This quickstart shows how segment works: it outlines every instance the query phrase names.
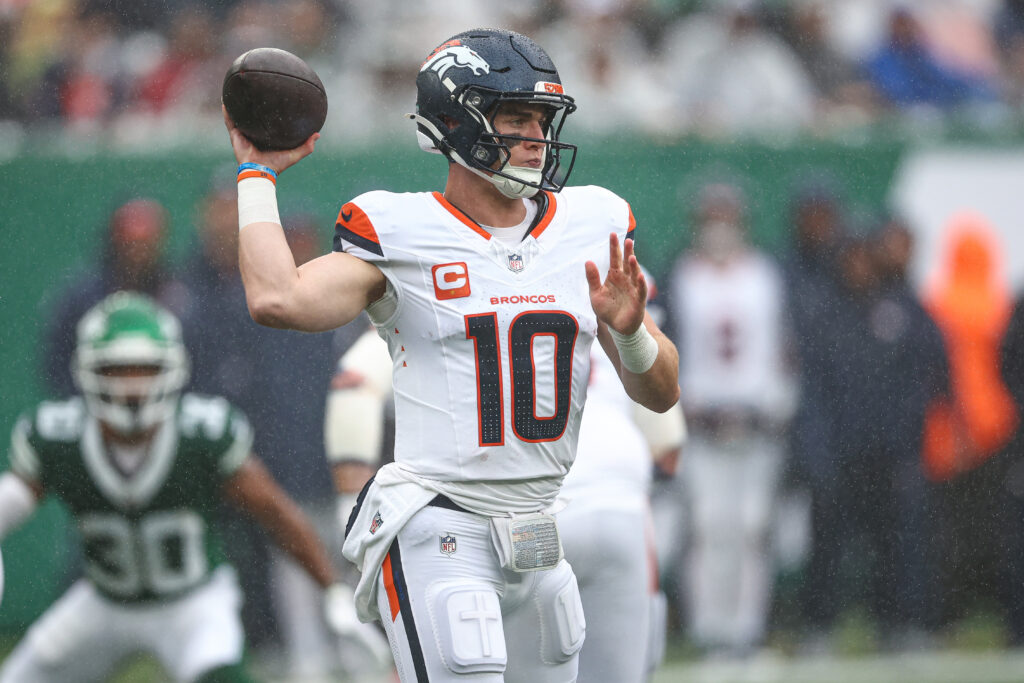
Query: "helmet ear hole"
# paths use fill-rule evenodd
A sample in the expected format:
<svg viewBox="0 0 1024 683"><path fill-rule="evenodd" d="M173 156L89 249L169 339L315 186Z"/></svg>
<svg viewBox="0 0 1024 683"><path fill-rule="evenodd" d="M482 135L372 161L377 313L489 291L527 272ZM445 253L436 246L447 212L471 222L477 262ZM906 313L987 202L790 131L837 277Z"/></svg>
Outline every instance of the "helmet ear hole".
<svg viewBox="0 0 1024 683"><path fill-rule="evenodd" d="M495 163L498 159L498 152L496 148L487 146L480 144L475 144L471 150L471 155L474 161L484 166L489 167Z"/></svg>

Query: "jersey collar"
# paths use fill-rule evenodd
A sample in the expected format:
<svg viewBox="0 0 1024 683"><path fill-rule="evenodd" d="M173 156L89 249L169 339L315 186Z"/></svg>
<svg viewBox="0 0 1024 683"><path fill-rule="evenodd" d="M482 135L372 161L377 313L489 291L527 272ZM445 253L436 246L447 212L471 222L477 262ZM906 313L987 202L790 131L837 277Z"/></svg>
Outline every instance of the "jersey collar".
<svg viewBox="0 0 1024 683"><path fill-rule="evenodd" d="M553 219L557 208L557 204L554 193L547 191L543 191L536 197L539 204L537 214L531 226L526 232L526 236L532 236L535 240L545 231ZM493 237L475 221L445 198L442 193L436 191L431 194L447 211L463 224L485 239L489 240Z"/></svg>
<svg viewBox="0 0 1024 683"><path fill-rule="evenodd" d="M96 485L109 500L122 508L141 507L150 502L165 481L173 463L178 441L175 418L166 420L153 437L146 459L130 477L126 477L116 468L105 450L99 424L95 418L90 418L86 424L82 442L82 454L85 465Z"/></svg>

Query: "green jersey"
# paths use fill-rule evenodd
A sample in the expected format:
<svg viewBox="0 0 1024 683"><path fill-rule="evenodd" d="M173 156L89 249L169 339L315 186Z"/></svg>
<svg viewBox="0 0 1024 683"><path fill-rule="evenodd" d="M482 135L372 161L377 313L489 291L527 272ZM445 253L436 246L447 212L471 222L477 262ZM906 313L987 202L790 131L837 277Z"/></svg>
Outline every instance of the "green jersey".
<svg viewBox="0 0 1024 683"><path fill-rule="evenodd" d="M99 422L89 414L81 398L43 403L19 420L12 434L11 468L16 474L62 500L70 510L82 535L86 575L106 597L125 603L177 597L203 583L225 556L210 523L223 496L222 483L246 461L252 446L252 431L244 415L222 398L185 394L179 400L174 418L158 427L138 465L126 472L102 437Z"/></svg>

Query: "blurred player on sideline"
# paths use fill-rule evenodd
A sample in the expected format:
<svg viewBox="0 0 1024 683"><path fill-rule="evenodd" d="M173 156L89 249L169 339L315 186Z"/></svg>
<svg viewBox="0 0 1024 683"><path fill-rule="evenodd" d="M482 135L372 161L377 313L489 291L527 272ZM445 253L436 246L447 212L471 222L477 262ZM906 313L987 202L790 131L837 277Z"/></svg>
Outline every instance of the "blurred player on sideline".
<svg viewBox="0 0 1024 683"><path fill-rule="evenodd" d="M588 396L581 425L577 457L563 484L562 495L569 505L557 515L566 556L577 578L587 624L587 637L580 655L579 680L591 683L641 683L652 675L663 654L666 611L664 595L659 591L648 496L650 488L653 454L676 456L685 438L684 417L678 404L665 413L654 413L631 401L623 390L610 360L599 350L594 350Z"/></svg>
<svg viewBox="0 0 1024 683"><path fill-rule="evenodd" d="M782 275L773 261L750 243L745 224L746 202L737 185L712 182L701 189L697 203L694 248L680 256L673 271L670 303L680 345L680 380L689 433L686 456L679 470L691 532L684 569L691 637L704 653L714 656L743 657L760 646L765 634L774 570L768 542L785 455L785 432L795 407L796 386L789 354Z"/></svg>
<svg viewBox="0 0 1024 683"><path fill-rule="evenodd" d="M211 520L223 498L253 517L326 590L328 604L335 600L334 570L310 523L250 452L253 435L247 419L223 398L181 392L189 376L189 363L177 319L142 295L119 291L92 307L79 323L73 367L81 397L42 403L19 420L13 431L10 452L11 470L0 476L0 539L30 516L45 495L56 496L67 506L83 539L85 574L32 627L4 663L0 676L2 683L76 683L106 679L124 657L143 650L155 656L175 680L223 683L251 680L242 666L244 637L240 616L242 598L233 569L226 562Z"/></svg>
<svg viewBox="0 0 1024 683"><path fill-rule="evenodd" d="M339 528L343 531L356 504L358 494L376 472L384 457L386 414L393 401L392 384L392 363L387 344L367 322L367 327L338 361L327 400L324 424L325 449L331 468L334 485L338 493L337 514ZM350 596L351 610L337 612L338 626L357 638L369 660L362 666L377 668L394 664L387 640L375 624L359 622ZM348 664L360 656L358 652L342 652L342 660ZM356 584L357 576L349 582ZM361 318L351 324L359 324Z"/></svg>
<svg viewBox="0 0 1024 683"><path fill-rule="evenodd" d="M312 153L318 134L295 150L260 152L226 119L239 168L240 261L250 312L262 324L317 332L349 323L365 308L390 348L396 406L395 463L383 466L361 494L343 551L363 572L355 596L361 619L384 622L401 680L557 683L575 680L585 627L576 581L562 554L553 507L574 456L590 368L590 345L599 338L630 397L654 410L667 411L678 399L676 350L646 312L646 284L633 251L634 220L628 203L603 187L564 187L576 148L557 139L566 115L575 109L546 53L527 36L496 29L478 29L452 37L429 53L417 77L416 129L422 148L448 157L445 193L368 192L341 206L333 252L296 268L279 221L275 189L276 175Z"/></svg>

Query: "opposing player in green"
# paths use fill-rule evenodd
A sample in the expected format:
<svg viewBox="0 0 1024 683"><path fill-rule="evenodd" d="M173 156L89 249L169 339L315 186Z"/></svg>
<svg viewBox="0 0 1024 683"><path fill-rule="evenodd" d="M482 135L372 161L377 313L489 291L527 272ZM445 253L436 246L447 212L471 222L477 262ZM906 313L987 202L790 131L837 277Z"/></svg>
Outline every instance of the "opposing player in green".
<svg viewBox="0 0 1024 683"><path fill-rule="evenodd" d="M1 683L82 682L105 679L125 656L142 650L154 655L176 681L229 682L250 680L242 666L244 635L240 619L241 595L233 569L225 561L212 522L218 504L225 498L250 515L326 589L334 582L334 569L312 526L251 453L252 431L245 417L223 398L182 393L188 378L188 359L177 319L142 295L120 291L93 307L79 323L73 369L81 396L64 401L42 403L19 420L12 434L9 471L0 476L0 539L29 516L43 496L52 495L64 502L76 522L83 541L85 573L30 629L0 670ZM8 598L19 589L11 585Z"/></svg>

